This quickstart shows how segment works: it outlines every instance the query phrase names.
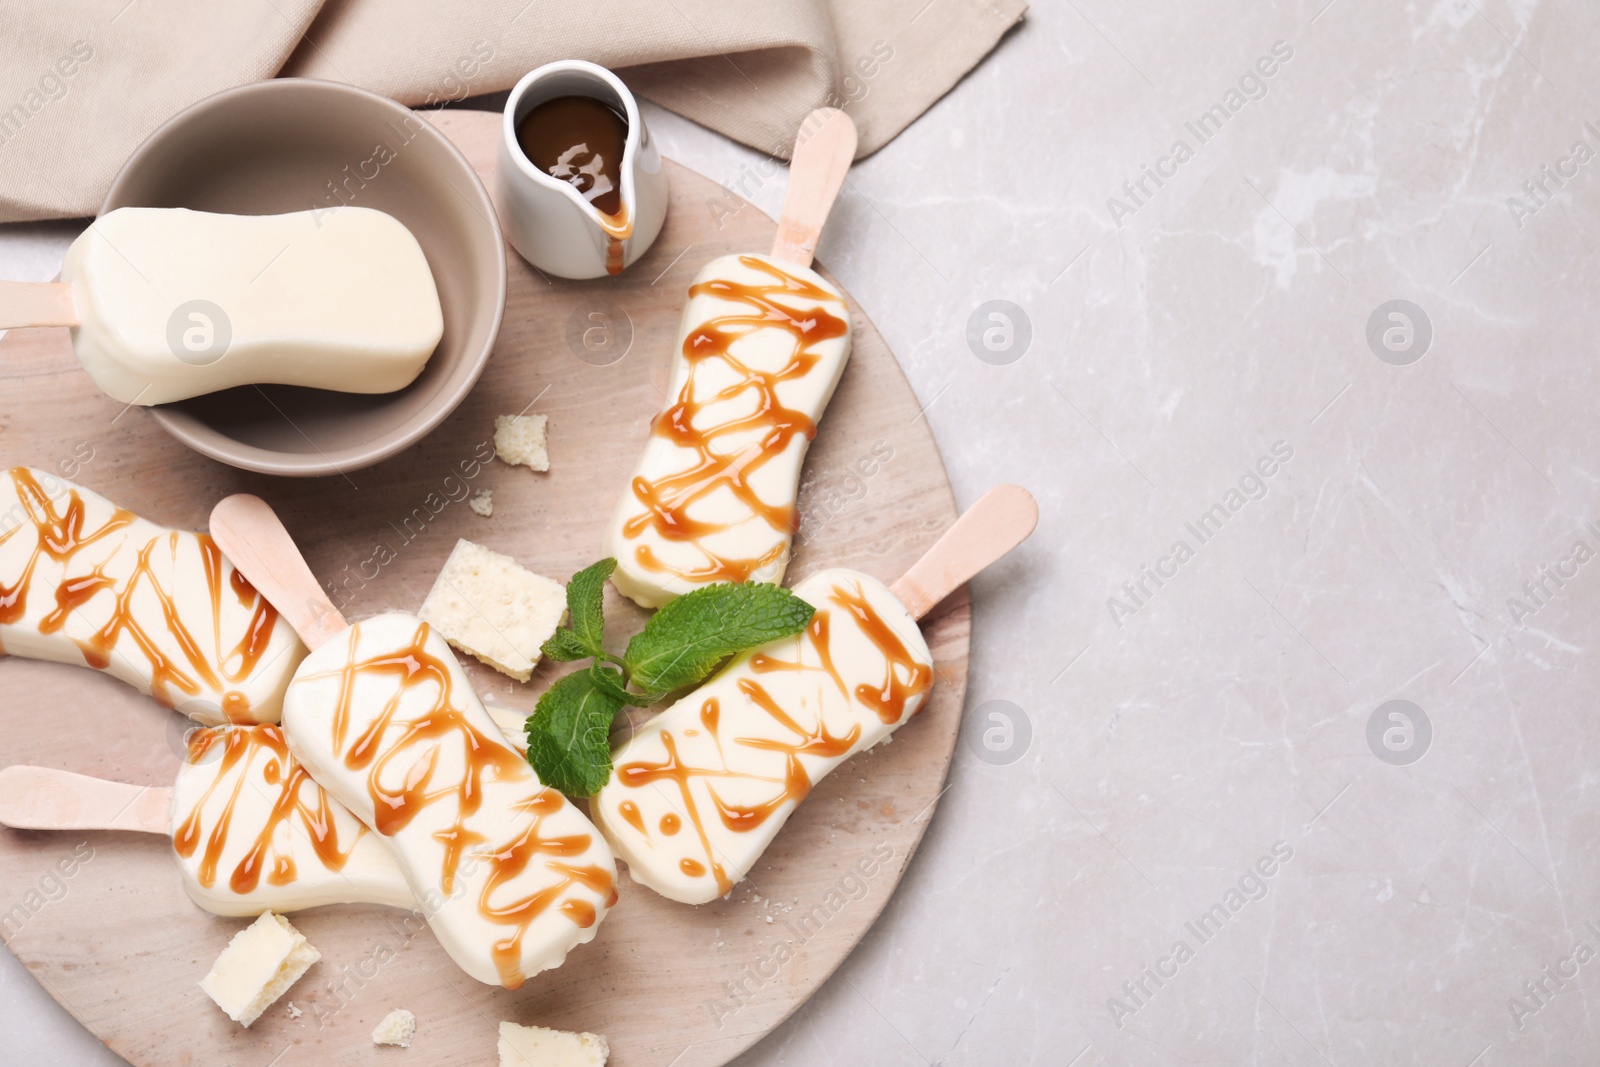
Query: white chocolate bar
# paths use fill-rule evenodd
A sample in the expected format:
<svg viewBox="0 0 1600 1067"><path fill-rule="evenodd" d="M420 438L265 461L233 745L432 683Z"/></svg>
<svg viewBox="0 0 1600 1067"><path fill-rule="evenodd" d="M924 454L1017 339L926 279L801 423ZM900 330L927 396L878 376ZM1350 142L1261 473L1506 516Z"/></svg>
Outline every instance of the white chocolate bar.
<svg viewBox="0 0 1600 1067"><path fill-rule="evenodd" d="M615 900L615 865L604 838L567 798L539 783L524 754L508 743L481 704L444 639L414 615L391 613L360 621L313 652L303 663L284 700L284 724L292 751L320 783L388 843L443 947L472 978L515 989L528 977L561 964L572 948L593 938L599 923Z"/></svg>
<svg viewBox="0 0 1600 1067"><path fill-rule="evenodd" d="M811 439L843 372L851 347L850 314L840 291L813 271L763 255L728 255L712 261L697 275L682 317L666 407L654 420L646 448L608 529L605 551L619 561L611 580L620 591L644 607L657 607L702 585L722 581L782 581L797 520L799 473Z"/></svg>
<svg viewBox="0 0 1600 1067"><path fill-rule="evenodd" d="M932 658L914 619L882 582L852 571L833 568L801 581L793 591L817 609L805 633L741 654L713 678L646 724L615 754L612 777L590 804L592 814L633 879L676 901L700 905L725 894L746 875L814 785L847 758L879 742L918 712L932 684Z"/></svg>
<svg viewBox="0 0 1600 1067"><path fill-rule="evenodd" d="M199 983L203 991L236 1022L248 1028L322 956L287 919L266 912L256 922L235 934L207 975Z"/></svg>
<svg viewBox="0 0 1600 1067"><path fill-rule="evenodd" d="M0 473L0 650L13 655L96 667L204 724L277 722L283 693L305 650L291 629L222 555L209 536L164 528L120 508L96 494L44 472L15 468Z"/></svg>

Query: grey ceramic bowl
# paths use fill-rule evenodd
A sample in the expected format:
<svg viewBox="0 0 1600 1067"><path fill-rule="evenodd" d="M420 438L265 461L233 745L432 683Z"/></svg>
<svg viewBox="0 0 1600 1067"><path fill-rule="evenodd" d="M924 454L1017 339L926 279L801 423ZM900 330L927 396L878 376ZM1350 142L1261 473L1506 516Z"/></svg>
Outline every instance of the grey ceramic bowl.
<svg viewBox="0 0 1600 1067"><path fill-rule="evenodd" d="M377 463L421 439L447 417L470 391L487 362L500 325L507 290L503 239L488 194L467 161L441 133L398 103L346 84L300 79L277 79L231 89L204 99L171 118L134 151L114 181L100 211L126 206L177 207L236 214L275 214L350 203L387 212L407 226L419 241L433 273L443 311L443 338L420 377L401 392L373 396L279 386L243 387L147 410L166 431L200 453L240 468L276 475L313 476L342 473Z"/></svg>

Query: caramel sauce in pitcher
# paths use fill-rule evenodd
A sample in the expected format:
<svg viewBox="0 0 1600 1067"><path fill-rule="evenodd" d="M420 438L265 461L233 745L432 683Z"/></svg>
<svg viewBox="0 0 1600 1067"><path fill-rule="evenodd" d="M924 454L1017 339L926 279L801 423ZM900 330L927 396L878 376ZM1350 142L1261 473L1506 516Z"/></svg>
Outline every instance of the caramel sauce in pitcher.
<svg viewBox="0 0 1600 1067"><path fill-rule="evenodd" d="M618 275L623 269L623 241L632 235L632 223L622 199L622 169L629 129L626 117L601 100L586 96L572 95L549 99L534 106L517 124L517 142L523 154L539 171L570 184L599 213L608 241L606 266L609 274Z"/></svg>
<svg viewBox="0 0 1600 1067"><path fill-rule="evenodd" d="M51 592L56 607L39 622L41 634L61 633L69 620L103 593L112 596L111 612L104 624L87 638L75 639L87 665L105 671L114 655L143 657L150 669L152 697L169 707L200 694L203 686L220 693L223 717L241 723L252 721L247 697L227 686L243 681L257 668L271 641L279 615L236 570L225 583L223 555L208 535L172 531L138 545L128 544L115 551L136 553L134 570L120 582L105 572L110 559L74 573L73 564L82 552L127 530L138 517L119 507L97 528L87 529L87 504L78 489L71 489L59 505L27 468L8 470L25 520L0 533L0 545L31 532L35 545L18 575L8 583L0 575L0 625L18 625L24 617L40 563L47 559L66 571ZM211 609L210 645L217 658L208 655L199 636L180 615L173 591L162 586L152 562L158 552L177 557L182 539L190 537L198 541ZM244 634L232 648L226 647L221 628L225 589L252 612ZM154 595L160 611L136 613L133 601L144 590ZM178 648L175 656L162 648L162 636Z"/></svg>
<svg viewBox="0 0 1600 1067"><path fill-rule="evenodd" d="M767 276L768 281L750 284L715 278L692 286L690 296L708 295L740 305L741 309L698 325L683 341L681 353L690 368L678 397L653 422L652 433L692 453L694 458L683 470L654 480L636 476L630 489L643 510L624 522L623 537L636 540L648 528L669 542L695 542L705 561L699 566L677 567L660 560L647 544L636 547L634 556L644 568L695 582L744 581L782 556L798 522L794 506L767 504L750 484L752 476L799 437L809 441L818 433L815 421L803 412L783 405L776 390L781 383L805 378L821 360L813 346L848 334L848 321L819 305L796 311L777 298L787 297L820 304L837 302L838 296L759 258L743 256L740 263ZM706 549L704 538L740 524L754 516L782 535L769 551L752 558L726 558ZM780 330L794 342L791 357L776 371L764 371L749 366L732 354L735 343L756 330ZM713 522L689 516L691 505L720 490L732 493L745 513L732 522ZM713 423L707 408L752 394L754 409ZM702 397L696 377L717 373L716 367L733 373L735 381ZM729 436L755 434L758 439L735 451L726 444Z"/></svg>

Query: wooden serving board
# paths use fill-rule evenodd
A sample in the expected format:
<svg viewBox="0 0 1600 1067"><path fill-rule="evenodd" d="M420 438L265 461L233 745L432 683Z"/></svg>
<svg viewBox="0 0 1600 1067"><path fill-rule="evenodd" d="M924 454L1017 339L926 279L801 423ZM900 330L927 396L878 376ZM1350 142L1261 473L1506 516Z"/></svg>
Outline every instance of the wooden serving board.
<svg viewBox="0 0 1600 1067"><path fill-rule="evenodd" d="M211 917L187 899L170 846L154 835L0 833L0 926L9 947L63 1006L134 1065L375 1063L494 1064L499 1020L604 1033L617 1067L725 1064L791 1014L837 967L885 906L926 829L953 755L966 678L970 611L961 593L923 625L939 671L932 699L919 719L823 781L746 881L725 900L697 908L672 903L620 875L620 900L592 942L515 993L473 983L406 913L368 905L319 909L293 917L324 958L249 1031L229 1021L195 985L242 922ZM505 324L484 378L459 410L417 448L351 476L289 481L241 472L195 455L163 434L146 414L106 399L78 368L63 330L15 331L0 341L0 463L54 470L164 524L198 529L221 495L254 492L273 503L351 617L418 607L457 538L472 538L560 581L600 556L603 525L624 486L663 396L678 316L690 278L715 255L771 247L775 222L708 179L668 161L673 200L665 229L650 253L619 278L580 283L544 280L512 252ZM805 521L789 580L833 564L896 579L957 516L950 487L920 406L882 338L854 303L854 354L806 463L801 505ZM0 764L35 763L138 784L171 785L186 721L109 678L81 668L0 657ZM552 470L545 475L487 462L495 415L527 410L549 414ZM430 114L489 182L499 116L469 111ZM556 672L546 668L526 687L470 662L467 666L487 702L528 712ZM420 1026L409 1054L373 1046L371 1028L394 1007L412 1009ZM609 592L617 641L642 624L643 613ZM474 515L465 495L492 488L494 516Z"/></svg>

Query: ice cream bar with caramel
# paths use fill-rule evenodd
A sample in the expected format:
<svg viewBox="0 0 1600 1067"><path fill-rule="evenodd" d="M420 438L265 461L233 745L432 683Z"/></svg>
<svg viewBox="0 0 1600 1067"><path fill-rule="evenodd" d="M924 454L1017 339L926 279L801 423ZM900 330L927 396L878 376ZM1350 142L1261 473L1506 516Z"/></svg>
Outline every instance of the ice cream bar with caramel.
<svg viewBox="0 0 1600 1067"><path fill-rule="evenodd" d="M389 847L446 951L473 979L516 989L530 976L561 964L572 948L590 940L616 897L615 865L606 841L577 807L539 781L523 752L509 744L478 698L443 637L414 615L392 612L355 623L322 643L304 660L284 700L284 723L291 751L329 793L342 802Z"/></svg>
<svg viewBox="0 0 1600 1067"><path fill-rule="evenodd" d="M724 895L745 876L818 781L851 756L879 742L917 713L932 686L932 658L915 619L887 587L865 574L834 568L800 581L793 592L817 608L805 632L739 655L712 679L645 724L615 755L611 779L591 801L591 812L635 880L674 900L701 905Z"/></svg>
<svg viewBox="0 0 1600 1067"><path fill-rule="evenodd" d="M173 842L190 896L206 911L231 916L293 911L337 903L372 903L412 909L416 901L395 860L382 842L343 805L331 797L291 755L280 726L228 726L192 731L173 795Z"/></svg>
<svg viewBox="0 0 1600 1067"><path fill-rule="evenodd" d="M306 651L291 629L221 553L208 535L164 528L52 474L20 467L0 472L0 649L12 655L90 666L115 676L203 724L277 722L284 690Z"/></svg>
<svg viewBox="0 0 1600 1067"><path fill-rule="evenodd" d="M802 463L823 413L841 377L851 349L851 323L845 300L837 288L811 269L766 255L726 255L709 263L694 280L681 322L665 408L653 420L644 452L607 530L605 551L619 561L611 581L623 593L644 607L658 607L689 591L717 581L782 581L797 523L798 488Z"/></svg>

